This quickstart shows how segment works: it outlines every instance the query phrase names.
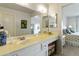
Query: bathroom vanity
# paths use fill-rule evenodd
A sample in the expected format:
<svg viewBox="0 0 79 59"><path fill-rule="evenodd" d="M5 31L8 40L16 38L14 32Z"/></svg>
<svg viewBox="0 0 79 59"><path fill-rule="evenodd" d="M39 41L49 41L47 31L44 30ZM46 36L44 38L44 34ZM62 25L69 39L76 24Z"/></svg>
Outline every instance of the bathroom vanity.
<svg viewBox="0 0 79 59"><path fill-rule="evenodd" d="M21 40L19 38L14 39L13 42L10 43L7 43L5 46L0 46L0 55L2 55L2 56L48 56L49 46L50 43L55 42L58 40L58 33L57 32L53 32L52 34L48 34L48 33L42 33L37 35L33 35L27 38L27 37L25 37L25 40ZM55 52L57 53L57 51L58 49L57 49L57 46L55 47ZM57 45L57 44L56 45Z"/></svg>

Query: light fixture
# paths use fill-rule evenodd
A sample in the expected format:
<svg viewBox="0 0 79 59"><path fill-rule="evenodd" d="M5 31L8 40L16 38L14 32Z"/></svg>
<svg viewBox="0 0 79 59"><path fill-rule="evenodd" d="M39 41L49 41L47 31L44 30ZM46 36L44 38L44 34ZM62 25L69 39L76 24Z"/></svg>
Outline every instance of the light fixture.
<svg viewBox="0 0 79 59"><path fill-rule="evenodd" d="M44 5L38 5L37 10L38 11L42 13L46 13L47 11L47 10Z"/></svg>
<svg viewBox="0 0 79 59"><path fill-rule="evenodd" d="M67 27L72 28L72 26L70 25Z"/></svg>
<svg viewBox="0 0 79 59"><path fill-rule="evenodd" d="M29 6L29 3L15 3L21 6L25 6L23 7Z"/></svg>

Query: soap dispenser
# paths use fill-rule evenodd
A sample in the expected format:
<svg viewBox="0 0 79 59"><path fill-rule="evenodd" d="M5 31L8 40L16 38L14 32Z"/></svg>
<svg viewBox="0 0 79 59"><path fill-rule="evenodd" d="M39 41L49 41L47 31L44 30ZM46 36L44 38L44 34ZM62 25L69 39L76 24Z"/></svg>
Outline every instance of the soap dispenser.
<svg viewBox="0 0 79 59"><path fill-rule="evenodd" d="M0 27L0 46L2 46L6 44L6 42L7 36L5 30L4 32L4 27L2 27L4 26Z"/></svg>

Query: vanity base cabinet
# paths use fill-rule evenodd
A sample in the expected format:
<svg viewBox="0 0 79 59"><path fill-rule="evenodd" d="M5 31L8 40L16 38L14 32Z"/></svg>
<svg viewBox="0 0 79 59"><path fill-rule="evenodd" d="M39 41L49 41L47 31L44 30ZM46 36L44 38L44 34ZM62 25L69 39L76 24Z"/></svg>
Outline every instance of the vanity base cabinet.
<svg viewBox="0 0 79 59"><path fill-rule="evenodd" d="M21 56L34 56L38 53L41 52L41 44L39 43L34 45L33 45L29 47L22 49L18 51L17 52L18 55Z"/></svg>
<svg viewBox="0 0 79 59"><path fill-rule="evenodd" d="M45 44L45 47L43 48L43 44L42 43L38 43L26 48L24 48L16 51L12 53L10 53L5 56L47 56L48 55L47 52L49 51L46 49L45 48L48 48ZM45 50L44 49L45 49Z"/></svg>
<svg viewBox="0 0 79 59"><path fill-rule="evenodd" d="M46 50L44 51L43 51L37 54L36 56L48 56L48 51Z"/></svg>
<svg viewBox="0 0 79 59"><path fill-rule="evenodd" d="M48 47L50 46L47 46L51 43L56 41L58 39L56 38L49 38L45 41L39 42L30 46L16 51L12 53L7 54L6 56L48 56L48 50L49 52Z"/></svg>

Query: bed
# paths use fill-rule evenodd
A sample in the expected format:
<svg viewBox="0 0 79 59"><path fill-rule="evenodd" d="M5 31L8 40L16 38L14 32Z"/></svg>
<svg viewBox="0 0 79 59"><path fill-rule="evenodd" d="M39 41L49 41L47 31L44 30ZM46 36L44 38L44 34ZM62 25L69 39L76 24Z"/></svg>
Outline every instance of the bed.
<svg viewBox="0 0 79 59"><path fill-rule="evenodd" d="M75 33L65 35L65 39L66 45L75 46L75 47L79 47L79 32L75 32Z"/></svg>

